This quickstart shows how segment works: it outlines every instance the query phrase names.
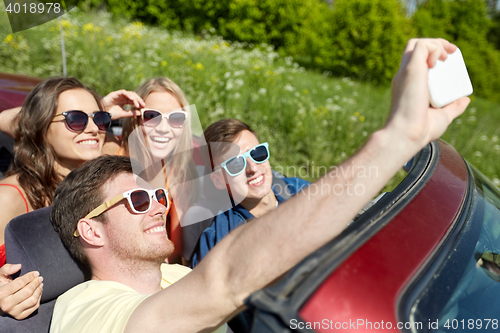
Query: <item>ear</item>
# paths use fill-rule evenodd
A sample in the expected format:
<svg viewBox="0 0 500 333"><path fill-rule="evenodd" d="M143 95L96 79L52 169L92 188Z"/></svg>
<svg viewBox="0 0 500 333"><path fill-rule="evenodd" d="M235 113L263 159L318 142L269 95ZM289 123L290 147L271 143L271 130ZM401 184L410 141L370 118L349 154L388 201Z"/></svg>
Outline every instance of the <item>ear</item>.
<svg viewBox="0 0 500 333"><path fill-rule="evenodd" d="M81 238L87 243L91 245L98 246L102 246L104 243L104 238L105 234L103 224L104 223L90 219L83 218L78 221L77 228Z"/></svg>
<svg viewBox="0 0 500 333"><path fill-rule="evenodd" d="M225 181L222 174L223 170L219 170L210 174L210 177L215 187L220 190L226 190Z"/></svg>

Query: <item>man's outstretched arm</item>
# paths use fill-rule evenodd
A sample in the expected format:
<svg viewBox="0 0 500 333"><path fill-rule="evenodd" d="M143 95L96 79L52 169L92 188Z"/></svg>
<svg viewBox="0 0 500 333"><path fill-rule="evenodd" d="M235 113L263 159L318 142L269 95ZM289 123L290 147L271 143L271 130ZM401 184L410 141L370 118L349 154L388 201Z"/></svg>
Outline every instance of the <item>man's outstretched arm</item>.
<svg viewBox="0 0 500 333"><path fill-rule="evenodd" d="M219 243L191 273L170 287L150 297L138 306L130 318L126 328L127 332L145 331L150 332L188 332L209 331L221 324L243 308L243 300L253 292L264 287L290 269L306 256L318 249L340 233L363 206L381 190L386 183L406 162L429 142L440 137L454 118L461 114L469 103L469 98L463 98L441 109L429 108L427 73L429 67L433 67L437 59L443 60L457 48L445 40L428 40L411 40L406 48L399 71L394 78L391 113L385 126L371 135L366 144L354 155L339 166L339 170L377 170L369 177L357 177L359 172L331 172L303 192L281 205L274 211L233 231ZM324 192L325 187L333 190Z"/></svg>

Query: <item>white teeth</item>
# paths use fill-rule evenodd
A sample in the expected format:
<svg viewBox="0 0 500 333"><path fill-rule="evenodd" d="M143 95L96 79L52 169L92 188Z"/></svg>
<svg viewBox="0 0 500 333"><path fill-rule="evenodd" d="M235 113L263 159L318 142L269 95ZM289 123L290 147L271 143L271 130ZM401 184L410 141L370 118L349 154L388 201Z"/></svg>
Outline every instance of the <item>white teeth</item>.
<svg viewBox="0 0 500 333"><path fill-rule="evenodd" d="M248 183L251 185L253 185L262 181L263 177L262 175L253 180Z"/></svg>
<svg viewBox="0 0 500 333"><path fill-rule="evenodd" d="M94 139L88 139L90 140L85 140L78 142L79 144L84 145L94 145L98 143L98 141Z"/></svg>
<svg viewBox="0 0 500 333"><path fill-rule="evenodd" d="M156 137L151 137L152 141L162 143L166 143L170 141L170 138L164 137L154 136Z"/></svg>
<svg viewBox="0 0 500 333"><path fill-rule="evenodd" d="M145 233L151 233L162 232L166 230L164 226L160 226L156 227L146 230Z"/></svg>

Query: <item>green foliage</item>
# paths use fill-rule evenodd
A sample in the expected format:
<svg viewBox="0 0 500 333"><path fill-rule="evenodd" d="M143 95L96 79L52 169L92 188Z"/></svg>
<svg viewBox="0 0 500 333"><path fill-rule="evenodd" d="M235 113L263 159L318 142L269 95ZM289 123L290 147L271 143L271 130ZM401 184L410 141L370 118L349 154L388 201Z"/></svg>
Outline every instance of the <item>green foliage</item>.
<svg viewBox="0 0 500 333"><path fill-rule="evenodd" d="M492 23L490 30L488 33L488 41L494 45L496 49L500 50L500 10L494 10L490 11L490 15Z"/></svg>
<svg viewBox="0 0 500 333"><path fill-rule="evenodd" d="M500 53L488 40L487 36L492 25L491 21L487 15L487 7L484 0L427 0L423 5L419 7L413 18L420 37L441 37L449 40L457 45L462 51L474 89L474 95L485 97L493 101L500 102Z"/></svg>
<svg viewBox="0 0 500 333"><path fill-rule="evenodd" d="M390 105L390 90L346 78L334 78L306 71L289 57L282 57L270 47L259 47L249 50L238 43L230 44L219 37L200 37L178 32L173 33L136 22L131 23L121 19L113 19L106 13L81 14L76 9L62 19L68 63L68 75L75 76L102 94L122 88L132 90L149 77L169 76L184 90L191 104L195 104L203 127L222 118L237 118L247 122L258 132L261 140L269 142L272 148L271 163L274 168L290 176L296 175L311 180L317 179L330 167L339 163L358 149L372 132L384 124ZM451 124L444 137L498 185L500 185L500 166L497 162L500 157L500 106L474 97L471 105L465 113ZM58 21L54 20L38 27L14 34L5 34L0 40L0 71L46 77L62 74L62 65ZM386 190L391 190L404 175L400 174L387 185ZM5 26L0 16L0 27Z"/></svg>
<svg viewBox="0 0 500 333"><path fill-rule="evenodd" d="M104 0L115 15L170 29L187 31L199 34L205 32L222 36L224 39L252 44L271 44L281 55L289 55L339 76L347 75L388 85L400 62L400 54L409 38L414 37L414 32L399 0L337 0L333 9L321 0L127 0Z"/></svg>
<svg viewBox="0 0 500 333"><path fill-rule="evenodd" d="M224 37L229 40L258 44L263 43L271 44L278 48L293 44L300 36L303 31L305 23L314 21L315 17L328 9L327 5L319 0L168 0L103 0L107 5L110 11L115 15L170 29L199 33L205 30ZM99 0L86 0L91 7L98 6Z"/></svg>
<svg viewBox="0 0 500 333"><path fill-rule="evenodd" d="M399 65L402 52L409 38L414 37L415 33L401 5L399 0L337 0L333 9L325 18L317 21L322 33L316 37L321 40L310 41L307 46L314 55L313 60L315 64L331 71L334 75L345 76L351 76L384 84L390 83Z"/></svg>

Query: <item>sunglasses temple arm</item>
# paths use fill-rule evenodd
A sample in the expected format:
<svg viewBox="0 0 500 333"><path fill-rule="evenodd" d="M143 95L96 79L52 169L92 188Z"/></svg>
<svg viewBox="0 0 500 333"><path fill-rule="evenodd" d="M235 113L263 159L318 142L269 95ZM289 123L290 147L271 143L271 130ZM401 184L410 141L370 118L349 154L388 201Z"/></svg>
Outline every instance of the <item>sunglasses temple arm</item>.
<svg viewBox="0 0 500 333"><path fill-rule="evenodd" d="M114 205L124 198L123 194L121 194L105 202L93 210L88 214L84 217L88 219L98 216L104 212L110 207Z"/></svg>

